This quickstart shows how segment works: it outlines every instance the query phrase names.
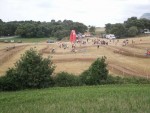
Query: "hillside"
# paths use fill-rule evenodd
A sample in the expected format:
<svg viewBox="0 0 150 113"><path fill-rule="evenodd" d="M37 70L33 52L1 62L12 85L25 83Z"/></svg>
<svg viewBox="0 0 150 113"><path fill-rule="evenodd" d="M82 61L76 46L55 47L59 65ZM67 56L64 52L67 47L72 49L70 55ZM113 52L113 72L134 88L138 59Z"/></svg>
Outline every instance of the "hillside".
<svg viewBox="0 0 150 113"><path fill-rule="evenodd" d="M148 19L150 20L150 13L145 13L139 18L143 18Z"/></svg>

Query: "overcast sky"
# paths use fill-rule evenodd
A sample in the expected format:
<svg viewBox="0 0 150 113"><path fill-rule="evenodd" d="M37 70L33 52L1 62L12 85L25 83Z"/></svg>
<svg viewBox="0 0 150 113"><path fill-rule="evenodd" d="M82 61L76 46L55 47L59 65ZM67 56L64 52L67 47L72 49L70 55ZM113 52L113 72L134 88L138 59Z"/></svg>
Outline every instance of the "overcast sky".
<svg viewBox="0 0 150 113"><path fill-rule="evenodd" d="M16 21L25 20L45 21L49 22L53 19L57 20L55 21L67 19L68 20L72 20L75 22L80 22L85 24L86 25L93 25L97 27L102 27L106 25L104 24L111 23L120 23L124 22L127 18L134 16L138 17L138 18L144 13L150 13L150 0L0 0L0 19L1 19L6 22L11 21L18 20Z"/></svg>

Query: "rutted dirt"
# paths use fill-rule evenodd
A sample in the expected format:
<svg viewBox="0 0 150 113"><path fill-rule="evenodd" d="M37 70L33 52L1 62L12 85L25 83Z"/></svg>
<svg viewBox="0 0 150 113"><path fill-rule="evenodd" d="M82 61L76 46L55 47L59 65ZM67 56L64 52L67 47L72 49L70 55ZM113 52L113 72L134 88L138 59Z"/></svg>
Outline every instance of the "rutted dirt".
<svg viewBox="0 0 150 113"><path fill-rule="evenodd" d="M150 76L150 75L146 75L146 73L140 73L135 70L131 69L132 68L122 66L120 65L112 64L112 61L110 64L108 61L108 69L112 71L118 71L120 75L121 74L124 76L138 76L145 77ZM96 59L94 58L70 58L68 59L53 59L54 64L55 63L59 63L72 62L92 62Z"/></svg>
<svg viewBox="0 0 150 113"><path fill-rule="evenodd" d="M150 62L149 61L149 57L148 57L144 55L145 49L145 47L149 46L149 42L145 42L149 39L147 39L142 43L138 43L136 40L136 44L128 44L127 46L123 47L122 46L122 41L121 39L117 45L116 46L115 42L110 42L110 44L108 45L101 45L98 49L96 44L94 46L92 41L93 39L92 37L91 40L88 44L82 45L77 44L75 52L71 52L71 43L67 42L62 42L68 45L69 47L65 49L63 48L59 48L59 42L57 43L52 44L44 43L36 43L38 44L32 43L28 44L28 48L27 45L21 45L17 46L14 48L9 44L10 48L6 48L6 45L1 45L0 52L0 63L1 67L7 69L7 65L9 65L8 59L12 58L12 56L14 56L13 60L15 61L19 58L18 56L31 47L36 49L41 54L45 57L51 56L53 62L58 66L58 68L56 72L60 72L59 71L64 69L61 68L65 68L64 70L70 70L69 72L75 73L74 72L79 70L81 71L77 73L80 73L89 67L92 62L98 57L104 56L105 55L108 59L106 60L108 64L108 69L115 74L127 76L137 76L146 77L150 76L149 71L150 68L146 67ZM52 53L52 48L56 49L54 53ZM11 59L11 67L13 63ZM136 63L138 62L142 64L140 64ZM2 71L4 69L1 69L1 73ZM125 59L125 64L124 62Z"/></svg>
<svg viewBox="0 0 150 113"><path fill-rule="evenodd" d="M65 59L53 59L54 64L55 63L59 63L72 62L77 62L75 61L80 62L91 62L95 60L95 58L69 58Z"/></svg>
<svg viewBox="0 0 150 113"><path fill-rule="evenodd" d="M140 58L150 58L150 56L144 55L145 54L142 55L138 53L136 53L126 49L113 46L107 46L107 48L113 50L114 53L123 55L128 56Z"/></svg>
<svg viewBox="0 0 150 113"><path fill-rule="evenodd" d="M145 77L146 78L148 76L150 76L150 75L147 75L144 73L144 76L143 73L139 73L139 72L130 68L121 66L122 65L109 64L108 66L110 70L114 71L114 70L119 72L119 74L122 74L124 76L136 76Z"/></svg>
<svg viewBox="0 0 150 113"><path fill-rule="evenodd" d="M0 53L0 65L1 65L10 59L18 52L24 49L27 45L22 45L18 46L11 46L1 50Z"/></svg>

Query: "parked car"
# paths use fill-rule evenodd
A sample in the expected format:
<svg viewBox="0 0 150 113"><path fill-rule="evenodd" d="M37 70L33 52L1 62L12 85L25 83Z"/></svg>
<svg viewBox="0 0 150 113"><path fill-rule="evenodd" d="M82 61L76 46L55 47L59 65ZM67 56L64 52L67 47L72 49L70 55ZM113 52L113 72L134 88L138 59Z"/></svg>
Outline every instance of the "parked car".
<svg viewBox="0 0 150 113"><path fill-rule="evenodd" d="M47 43L54 43L54 40L47 40Z"/></svg>

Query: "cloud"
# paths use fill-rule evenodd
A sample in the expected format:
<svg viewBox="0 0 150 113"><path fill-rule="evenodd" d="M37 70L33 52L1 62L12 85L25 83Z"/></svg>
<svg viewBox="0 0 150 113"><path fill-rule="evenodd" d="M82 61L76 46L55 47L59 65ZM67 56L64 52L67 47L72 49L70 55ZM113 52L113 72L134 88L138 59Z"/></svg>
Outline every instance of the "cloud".
<svg viewBox="0 0 150 113"><path fill-rule="evenodd" d="M51 19L60 20L68 19L69 20L78 21L83 23L87 25L102 26L103 26L107 23L117 23L125 21L128 17L135 16L139 17L144 13L150 11L150 1L148 0L98 0L1 0L0 9L0 17L3 21L24 20L46 21L51 21Z"/></svg>

